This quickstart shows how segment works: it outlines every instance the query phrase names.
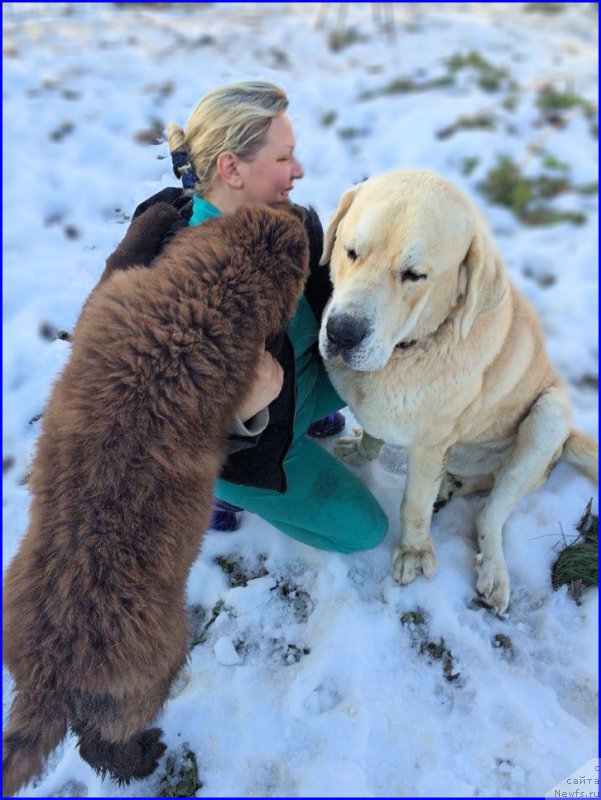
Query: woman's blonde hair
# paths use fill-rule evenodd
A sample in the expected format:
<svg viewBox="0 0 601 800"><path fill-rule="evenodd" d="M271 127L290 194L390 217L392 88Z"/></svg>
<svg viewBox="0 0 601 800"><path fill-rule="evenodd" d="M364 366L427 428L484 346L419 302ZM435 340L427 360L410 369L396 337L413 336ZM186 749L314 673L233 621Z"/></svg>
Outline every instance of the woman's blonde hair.
<svg viewBox="0 0 601 800"><path fill-rule="evenodd" d="M188 155L180 172L186 173L186 160L195 173L196 181L193 189L202 195L209 188L219 154L225 151L232 152L244 160L250 160L265 143L272 118L287 111L288 99L282 88L267 82L252 81L230 84L216 88L204 96L195 107L184 130L174 123L170 123L167 128L167 139L170 152Z"/></svg>

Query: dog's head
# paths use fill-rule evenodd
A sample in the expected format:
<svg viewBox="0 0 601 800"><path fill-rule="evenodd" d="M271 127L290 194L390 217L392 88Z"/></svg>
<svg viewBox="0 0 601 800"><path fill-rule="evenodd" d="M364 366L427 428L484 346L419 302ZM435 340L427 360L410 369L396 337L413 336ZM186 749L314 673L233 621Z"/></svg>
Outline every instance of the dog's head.
<svg viewBox="0 0 601 800"><path fill-rule="evenodd" d="M415 170L389 172L350 189L344 194L326 232L322 264L331 261L333 296L324 316L320 333L320 350L326 361L340 357L349 368L362 371L376 371L383 368L397 346L432 335L456 307L462 315L461 336L467 337L477 315L497 306L506 294L506 278L484 222L470 202L453 186L433 173Z"/></svg>

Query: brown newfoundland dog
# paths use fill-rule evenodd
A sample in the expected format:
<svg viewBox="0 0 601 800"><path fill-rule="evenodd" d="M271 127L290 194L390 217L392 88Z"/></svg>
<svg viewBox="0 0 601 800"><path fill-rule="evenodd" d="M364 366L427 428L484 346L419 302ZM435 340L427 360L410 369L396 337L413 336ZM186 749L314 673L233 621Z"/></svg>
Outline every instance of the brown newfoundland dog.
<svg viewBox="0 0 601 800"><path fill-rule="evenodd" d="M165 749L159 728L147 729L168 697L170 685L187 658L186 580L209 520L214 484L226 455L228 423L253 381L261 341L281 337L307 277L308 249L303 223L293 213L256 206L178 232L150 270L140 267L114 273L91 294L74 332L71 358L54 386L46 411L30 483L32 499L29 529L8 569L4 585L4 659L15 680L15 695L3 744L3 796L10 795L40 771L45 757L71 727L78 737L81 756L96 769L122 782L150 775Z"/></svg>

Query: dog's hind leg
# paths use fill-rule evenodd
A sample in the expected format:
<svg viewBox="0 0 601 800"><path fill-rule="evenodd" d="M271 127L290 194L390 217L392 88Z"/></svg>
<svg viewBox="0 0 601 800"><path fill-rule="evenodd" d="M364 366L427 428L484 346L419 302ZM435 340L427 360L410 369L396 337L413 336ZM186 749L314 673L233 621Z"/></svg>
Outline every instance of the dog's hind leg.
<svg viewBox="0 0 601 800"><path fill-rule="evenodd" d="M97 730L91 729L80 731L74 729L79 738L79 751L82 758L86 761L98 772L102 774L107 773L121 784L127 784L133 779L142 779L152 774L157 767L159 760L166 749L166 745L160 739L162 732L160 728L151 728L136 734L126 741L112 742L102 738Z"/></svg>
<svg viewBox="0 0 601 800"><path fill-rule="evenodd" d="M540 395L519 427L515 441L506 462L496 475L494 487L477 519L477 526L479 553L476 557L477 589L483 600L498 613L505 611L509 603L510 581L503 553L502 538L503 525L516 505L527 493L536 489L545 481L549 471L559 456L570 429L570 417L568 401L562 388L552 387Z"/></svg>
<svg viewBox="0 0 601 800"><path fill-rule="evenodd" d="M30 687L21 680L17 685L17 689L11 710L7 728L3 734L2 761L2 779L3 797L13 796L21 786L40 773L46 757L64 736L67 730L67 718L62 704L51 691L47 692L39 686Z"/></svg>
<svg viewBox="0 0 601 800"><path fill-rule="evenodd" d="M481 491L487 491L491 490L494 484L494 476L489 474L472 477L464 477L445 472L438 495L433 507L434 514L440 510L454 497L464 496Z"/></svg>
<svg viewBox="0 0 601 800"><path fill-rule="evenodd" d="M168 696L170 680L159 680L154 685L135 691L130 691L118 698L108 693L100 694L82 692L72 696L73 719L71 727L79 739L79 753L100 774L107 773L121 784L146 777L154 771L166 748L160 737L162 733L160 728L145 729L147 725L155 719Z"/></svg>

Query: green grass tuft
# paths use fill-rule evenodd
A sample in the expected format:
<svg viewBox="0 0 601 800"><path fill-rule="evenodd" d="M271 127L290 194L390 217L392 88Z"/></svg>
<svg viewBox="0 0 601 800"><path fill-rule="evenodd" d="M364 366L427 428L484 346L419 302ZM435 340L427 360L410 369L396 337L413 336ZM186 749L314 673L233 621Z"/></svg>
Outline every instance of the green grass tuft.
<svg viewBox="0 0 601 800"><path fill-rule="evenodd" d="M415 80L411 78L397 78L392 80L387 84L381 87L371 90L366 90L359 95L358 100L363 101L370 100L379 97L391 95L412 93L447 87L454 84L454 78L450 75L445 75L440 77L426 80Z"/></svg>
<svg viewBox="0 0 601 800"><path fill-rule="evenodd" d="M369 130L365 128L356 128L351 126L338 129L337 132L339 137L346 140L350 140L364 137L369 134Z"/></svg>
<svg viewBox="0 0 601 800"><path fill-rule="evenodd" d="M198 776L198 769L195 754L185 747L182 756L177 758L173 755L167 756L165 774L161 777L157 796L166 798L181 797L195 797L197 792L203 785Z"/></svg>
<svg viewBox="0 0 601 800"><path fill-rule="evenodd" d="M575 600L579 605L582 589L587 587L598 586L598 516L592 513L592 498L587 505L579 523L575 526L580 536L560 552L552 568L552 584L554 589L558 589L562 585L567 584Z"/></svg>
<svg viewBox="0 0 601 800"><path fill-rule="evenodd" d="M401 623L404 625L411 623L415 625L424 625L426 622L426 618L423 612L419 610L407 612L401 616Z"/></svg>
<svg viewBox="0 0 601 800"><path fill-rule="evenodd" d="M456 53L447 60L447 66L452 75L460 71L466 69L473 69L477 74L477 83L480 88L488 92L495 92L510 86L509 75L506 69L495 66L488 61L478 51L471 51L467 54Z"/></svg>
<svg viewBox="0 0 601 800"><path fill-rule="evenodd" d="M537 105L544 115L554 117L562 114L561 112L569 111L576 108L581 108L585 117L589 120L596 120L597 116L597 106L576 93L568 91L561 91L550 85L544 85L539 91L537 97Z"/></svg>
<svg viewBox="0 0 601 800"><path fill-rule="evenodd" d="M492 640L493 647L499 650L502 656L507 660L512 660L515 656L512 640L506 635L502 633L496 633Z"/></svg>
<svg viewBox="0 0 601 800"><path fill-rule="evenodd" d="M461 171L462 175L467 176L471 175L472 173L477 167L480 162L480 157L467 157L462 160Z"/></svg>
<svg viewBox="0 0 601 800"><path fill-rule="evenodd" d="M335 123L338 117L338 113L335 111L329 111L322 115L320 122L323 127L328 127Z"/></svg>
<svg viewBox="0 0 601 800"><path fill-rule="evenodd" d="M268 571L264 565L266 557L261 553L256 564L252 565L246 562L243 558L232 555L227 556L223 555L216 556L213 560L221 569L229 580L232 588L247 586L248 582L257 578L267 575Z"/></svg>
<svg viewBox="0 0 601 800"><path fill-rule="evenodd" d="M426 657L429 663L436 661L441 663L444 678L449 682L461 685L461 675L456 669L455 658L452 653L446 646L444 639L440 637L437 641L430 640L428 636L427 623L427 615L421 609L417 609L406 612L400 617L401 624L407 627L410 633L412 647L416 648L420 654Z"/></svg>
<svg viewBox="0 0 601 800"><path fill-rule="evenodd" d="M227 610L223 600L219 600L213 608L210 614L200 605L193 606L190 610L191 636L189 650L200 644L204 644L208 635L208 630L214 623L222 612Z"/></svg>
<svg viewBox="0 0 601 800"><path fill-rule="evenodd" d="M556 158L550 154L548 154L543 157L541 164L548 169L560 171L564 172L569 171L570 167L566 162L563 162Z"/></svg>
<svg viewBox="0 0 601 800"><path fill-rule="evenodd" d="M441 129L436 132L436 137L441 140L447 139L454 135L461 130L496 130L496 124L494 118L489 114L477 114L469 116L460 116L454 123Z"/></svg>
<svg viewBox="0 0 601 800"><path fill-rule="evenodd" d="M585 195L591 193L592 185L579 187L570 183L569 177L564 174L542 174L532 177L524 175L518 165L508 156L499 156L497 163L478 187L492 203L508 208L525 224L531 226L542 226L568 222L578 225L586 222L586 215L577 211L559 211L552 208L547 201L570 192Z"/></svg>
<svg viewBox="0 0 601 800"><path fill-rule="evenodd" d="M453 654L446 646L444 639L441 637L438 642L427 641L422 642L419 652L429 657L431 661L440 661L441 663L444 677L447 681L452 682L458 681L460 674L459 672L454 672L455 666L455 660Z"/></svg>
<svg viewBox="0 0 601 800"><path fill-rule="evenodd" d="M354 27L350 27L345 30L337 31L331 33L328 39L328 47L334 52L338 52L348 46L366 41L368 37L367 37L362 34Z"/></svg>
<svg viewBox="0 0 601 800"><path fill-rule="evenodd" d="M565 10L567 3L543 2L534 2L526 4L524 11L530 13L534 12L549 15L556 15L561 13Z"/></svg>

